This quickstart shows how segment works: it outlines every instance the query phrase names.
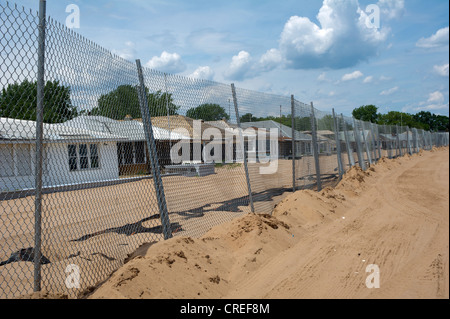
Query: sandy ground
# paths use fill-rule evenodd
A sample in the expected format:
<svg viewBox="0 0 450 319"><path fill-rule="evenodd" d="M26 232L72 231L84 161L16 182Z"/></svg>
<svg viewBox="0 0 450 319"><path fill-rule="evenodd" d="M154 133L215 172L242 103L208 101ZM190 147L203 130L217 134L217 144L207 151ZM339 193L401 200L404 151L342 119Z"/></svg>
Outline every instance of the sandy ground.
<svg viewBox="0 0 450 319"><path fill-rule="evenodd" d="M214 228L200 238L176 237L166 241L141 246L129 261L87 297L94 298L279 298L287 299L318 298L449 298L449 148L444 148L391 160L385 158L365 172L353 167L335 189L327 188L319 193L308 190L299 191L288 196L276 206L273 215L247 214ZM379 275L379 288L368 288L365 281ZM376 265L379 273L373 272L369 265ZM369 280L368 284L375 284L377 280Z"/></svg>
<svg viewBox="0 0 450 319"><path fill-rule="evenodd" d="M49 293L60 293L75 297L82 289L96 285L107 278L123 264L128 255L145 243L154 243L162 240L161 227L152 179L146 179L141 181L104 187L44 195L42 214L42 253L51 263L42 265L42 289ZM216 169L216 174L204 177L191 177L175 176L163 178L166 199L174 236L186 236L197 238L203 235L213 227L250 213L247 185L243 165L233 165ZM0 201L0 262L6 261L17 251L34 246L34 196L24 198ZM250 164L249 168L256 213L271 213L276 205L292 191L292 161L279 160L277 174L264 176L259 174L260 164ZM0 266L0 299L17 297L31 293L33 289L33 263L29 261L16 261ZM70 273L66 271L69 265L75 265L79 268L81 289L66 289L66 280ZM311 175L311 157L296 161L297 176ZM324 169L336 166L336 156L323 157ZM298 187L311 186L316 181L307 179L298 179Z"/></svg>

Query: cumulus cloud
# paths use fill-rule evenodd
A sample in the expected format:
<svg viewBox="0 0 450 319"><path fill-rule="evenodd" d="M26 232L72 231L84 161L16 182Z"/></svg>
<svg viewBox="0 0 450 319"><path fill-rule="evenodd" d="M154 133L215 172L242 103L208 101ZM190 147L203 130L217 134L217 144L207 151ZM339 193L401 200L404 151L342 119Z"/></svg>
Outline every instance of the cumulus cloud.
<svg viewBox="0 0 450 319"><path fill-rule="evenodd" d="M381 45L386 39L389 32L389 28L368 28L366 24L368 17L365 11L361 9L357 0L325 0L317 16L320 25L313 22L307 17L292 16L285 25L280 38L280 50L286 60L289 67L297 69L306 69L327 67L335 69L350 67L377 54Z"/></svg>
<svg viewBox="0 0 450 319"><path fill-rule="evenodd" d="M200 66L190 75L189 76L189 77L197 79L213 80L214 75L214 71L208 66Z"/></svg>
<svg viewBox="0 0 450 319"><path fill-rule="evenodd" d="M232 57L232 60L228 68L225 72L225 75L228 79L241 80L248 76L252 76L253 63L253 59L249 53L245 51L240 51L238 54Z"/></svg>
<svg viewBox="0 0 450 319"><path fill-rule="evenodd" d="M269 50L260 58L258 68L262 71L270 71L282 64L283 60L283 58L280 51L277 49L273 48Z"/></svg>
<svg viewBox="0 0 450 319"><path fill-rule="evenodd" d="M182 62L180 54L174 53L169 53L165 51L159 57L155 56L147 62L145 66L158 71L170 73L177 73L182 72L186 69L186 65Z"/></svg>
<svg viewBox="0 0 450 319"><path fill-rule="evenodd" d="M439 29L435 34L427 38L421 38L416 44L417 47L426 48L435 48L444 46L449 45L449 27Z"/></svg>
<svg viewBox="0 0 450 319"><path fill-rule="evenodd" d="M397 87L390 88L392 89L385 90L380 93L380 95L385 96L391 95L398 91L399 89L399 87L395 86Z"/></svg>
<svg viewBox="0 0 450 319"><path fill-rule="evenodd" d="M354 71L354 72L347 74L346 74L342 77L342 81L348 81L358 79L358 78L363 77L363 73L359 71Z"/></svg>
<svg viewBox="0 0 450 319"><path fill-rule="evenodd" d="M435 65L433 69L434 69L434 72L441 76L448 77L449 77L449 63L442 65Z"/></svg>
<svg viewBox="0 0 450 319"><path fill-rule="evenodd" d="M438 103L443 102L444 98L444 96L440 91L436 91L429 94L428 103L432 103L436 102Z"/></svg>

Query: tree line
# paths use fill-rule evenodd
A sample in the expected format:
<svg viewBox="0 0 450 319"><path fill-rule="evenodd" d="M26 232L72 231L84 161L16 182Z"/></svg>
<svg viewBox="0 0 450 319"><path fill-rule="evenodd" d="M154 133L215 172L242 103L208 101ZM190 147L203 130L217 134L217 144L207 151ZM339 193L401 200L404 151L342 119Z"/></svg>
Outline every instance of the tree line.
<svg viewBox="0 0 450 319"><path fill-rule="evenodd" d="M96 107L88 111L84 110L80 111L71 102L71 88L56 81L47 81L44 88L44 123L61 123L82 115L94 115L103 116L117 120L122 120L128 115L134 118L141 118L141 113L137 86L127 85L122 85L111 91L100 96ZM357 119L381 125L399 125L431 131L449 131L449 117L435 114L424 111L415 114L393 111L383 114L378 113L378 108L374 105L364 105L353 110L352 115ZM4 117L36 121L37 82L32 82L25 80L19 84L15 83L9 85L0 92L0 117ZM179 115L180 106L174 105L173 94L160 91L151 93L146 87L146 94L151 117L174 115ZM187 110L186 116L195 119L207 121L230 120L230 116L220 104L206 103ZM254 122L272 120L287 126L292 127L292 120L291 115L257 117L249 112L240 117L240 122ZM296 128L304 131L311 130L311 119L307 117L296 117L294 122ZM317 120L318 130L333 130L333 118L329 115Z"/></svg>
<svg viewBox="0 0 450 319"><path fill-rule="evenodd" d="M378 113L378 108L374 105L364 105L353 110L352 114L354 118L370 122L381 125L393 125L406 126L413 128L422 129L428 131L449 131L449 117L447 116L437 115L427 111L422 111L415 114L405 113L406 112L391 111L386 114Z"/></svg>

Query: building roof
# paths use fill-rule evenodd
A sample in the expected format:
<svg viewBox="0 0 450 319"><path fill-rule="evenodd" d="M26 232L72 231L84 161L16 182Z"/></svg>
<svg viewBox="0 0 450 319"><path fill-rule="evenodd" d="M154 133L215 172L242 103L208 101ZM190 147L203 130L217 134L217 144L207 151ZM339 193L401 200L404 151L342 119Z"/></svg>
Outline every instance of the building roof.
<svg viewBox="0 0 450 319"><path fill-rule="evenodd" d="M201 124L201 135L203 136L204 131L211 128L215 129L219 129L223 137L225 137L225 129L209 124L206 122L201 120L197 120L181 115L173 115L169 116L151 117L152 125L172 131L179 132L187 131L190 138L194 138L194 125Z"/></svg>
<svg viewBox="0 0 450 319"><path fill-rule="evenodd" d="M146 139L143 123L141 121L128 119L123 121L119 121L101 116L79 116L62 124L72 127L88 129L94 131L112 134L134 141L141 141ZM155 140L176 140L189 139L189 137L178 133L153 125L153 133Z"/></svg>
<svg viewBox="0 0 450 319"><path fill-rule="evenodd" d="M268 121L250 122L244 122L240 124L243 129L252 127L257 128L263 128L268 129L275 128L279 130L280 134L280 138L284 140L292 139L292 128L272 120L266 120ZM311 141L313 136L297 131L294 132L295 140L300 141Z"/></svg>
<svg viewBox="0 0 450 319"><path fill-rule="evenodd" d="M61 124L49 124L43 123L43 138L45 142L69 141L80 140L100 140L104 141L119 140L124 138L107 132L92 131L87 129L71 127ZM37 123L34 121L5 118L0 118L0 140L23 141L31 141L36 139L36 129Z"/></svg>

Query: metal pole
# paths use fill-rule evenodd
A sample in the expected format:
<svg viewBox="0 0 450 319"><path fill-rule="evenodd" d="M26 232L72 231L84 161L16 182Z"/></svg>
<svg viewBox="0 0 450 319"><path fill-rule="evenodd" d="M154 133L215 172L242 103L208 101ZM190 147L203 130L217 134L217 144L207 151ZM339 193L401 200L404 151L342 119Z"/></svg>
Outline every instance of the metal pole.
<svg viewBox="0 0 450 319"><path fill-rule="evenodd" d="M170 119L169 102L169 98L167 86L167 75L168 74L164 73L165 90L166 96L166 106L168 121L169 140L169 144L170 150L172 147L171 130L170 123Z"/></svg>
<svg viewBox="0 0 450 319"><path fill-rule="evenodd" d="M388 158L391 159L392 159L392 139L393 139L391 126L389 124L389 134L387 134L387 133L386 124L385 127L386 135L390 136L387 144L388 154Z"/></svg>
<svg viewBox="0 0 450 319"><path fill-rule="evenodd" d="M152 172L155 189L160 215L161 222L163 230L163 235L165 240L170 239L172 235L165 196L161 177L158 157L153 132L147 97L142 68L139 58L136 62L140 84L138 90L139 94L138 95L140 103L140 108L142 116L147 144L149 149Z"/></svg>
<svg viewBox="0 0 450 319"><path fill-rule="evenodd" d="M407 138L407 151L409 155L412 155L411 151L410 138L409 133L410 133L408 125L406 128Z"/></svg>
<svg viewBox="0 0 450 319"><path fill-rule="evenodd" d="M343 114L341 114L342 124L343 122L344 134L346 142L347 152L349 162L351 166L355 166L355 161L353 155L353 150L351 147L348 131L347 126L347 124L344 119Z"/></svg>
<svg viewBox="0 0 450 319"><path fill-rule="evenodd" d="M378 161L377 156L376 139L374 133L373 127L373 123L369 122L371 135L372 139L372 143L373 151L372 149L373 157L373 162L376 163Z"/></svg>
<svg viewBox="0 0 450 319"><path fill-rule="evenodd" d="M356 120L357 119L353 118L354 128L354 134L357 147L357 152L359 164L362 170L366 171L366 166L364 158L362 154L362 148L359 131Z"/></svg>
<svg viewBox="0 0 450 319"><path fill-rule="evenodd" d="M38 58L37 91L36 128L36 150L35 173L35 216L34 261L34 291L37 292L41 291L41 245L42 235L41 231L42 221L42 201L43 149L43 125L44 103L45 69L45 42L46 20L46 0L40 0L39 15L39 29Z"/></svg>
<svg viewBox="0 0 450 319"><path fill-rule="evenodd" d="M247 156L245 148L245 145L242 133L242 129L241 126L239 113L237 100L236 91L234 84L233 82L231 85L232 93L234 104L236 116L236 119L238 127L240 142L242 145L244 160L244 166L246 177L250 204L251 210L252 213L256 213L255 212L252 193L249 175L248 170L247 160Z"/></svg>
<svg viewBox="0 0 450 319"><path fill-rule="evenodd" d="M295 104L294 95L291 95L291 115L292 135L292 168L293 188L293 192L297 191L296 190L296 170L295 163L296 153L295 132Z"/></svg>
<svg viewBox="0 0 450 319"><path fill-rule="evenodd" d="M313 102L311 102L311 118L312 136L313 148L315 161L316 173L317 187L320 192L322 189L321 181L320 164L318 146L317 132L316 128L315 115L314 109Z"/></svg>
<svg viewBox="0 0 450 319"><path fill-rule="evenodd" d="M364 123L361 119L360 121L362 128L363 141L366 151L366 152L370 166L371 165L373 164L370 152L369 146L366 140L365 132Z"/></svg>
<svg viewBox="0 0 450 319"><path fill-rule="evenodd" d="M402 156L403 156L401 145L400 136L399 129L398 125L396 125L397 139L398 149L400 158Z"/></svg>
<svg viewBox="0 0 450 319"><path fill-rule="evenodd" d="M382 151L381 153L382 145L381 138L379 129L379 125L377 124L375 124L377 135L378 144L376 145L378 145L378 149L379 159L383 158L382 157Z"/></svg>
<svg viewBox="0 0 450 319"><path fill-rule="evenodd" d="M344 173L344 171L341 154L341 146L340 142L339 133L338 121L335 115L335 111L333 107L332 112L332 113L334 121L334 128L336 141L337 157L339 173L339 179L341 179Z"/></svg>
<svg viewBox="0 0 450 319"><path fill-rule="evenodd" d="M418 151L417 133L417 129L415 128L413 128L413 141L414 153L417 153Z"/></svg>

